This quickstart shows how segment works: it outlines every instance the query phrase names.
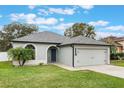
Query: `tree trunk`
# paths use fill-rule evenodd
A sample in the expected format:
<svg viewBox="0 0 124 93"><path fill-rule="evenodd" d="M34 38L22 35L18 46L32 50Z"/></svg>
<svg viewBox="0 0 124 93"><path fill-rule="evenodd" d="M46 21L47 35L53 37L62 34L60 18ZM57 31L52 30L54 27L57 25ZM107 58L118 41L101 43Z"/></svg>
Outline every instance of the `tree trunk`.
<svg viewBox="0 0 124 93"><path fill-rule="evenodd" d="M22 65L23 67L26 61L27 60L25 60L22 61Z"/></svg>
<svg viewBox="0 0 124 93"><path fill-rule="evenodd" d="M21 66L21 61L19 59L19 66Z"/></svg>

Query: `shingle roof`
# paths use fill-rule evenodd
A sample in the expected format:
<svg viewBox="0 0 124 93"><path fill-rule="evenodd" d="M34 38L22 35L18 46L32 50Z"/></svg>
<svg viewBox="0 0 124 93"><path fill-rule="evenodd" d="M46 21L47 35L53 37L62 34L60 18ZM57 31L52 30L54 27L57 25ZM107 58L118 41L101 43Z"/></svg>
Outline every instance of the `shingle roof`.
<svg viewBox="0 0 124 93"><path fill-rule="evenodd" d="M119 42L120 41L124 41L124 37L119 37L114 40L115 41Z"/></svg>
<svg viewBox="0 0 124 93"><path fill-rule="evenodd" d="M17 41L20 42L18 41L22 42L20 41L25 42L35 42L48 43L61 43L64 37L63 36L52 32L45 31L43 32L36 32L23 37L12 40L15 41Z"/></svg>
<svg viewBox="0 0 124 93"><path fill-rule="evenodd" d="M81 36L79 36L71 38L60 35L52 32L44 31L45 32L41 32L33 33L29 35L16 39L13 40L13 42L34 42L38 43L36 42L45 43L59 43L61 45L76 44L89 44L92 45L90 44L97 45L110 45L108 44L107 43L96 40L89 38Z"/></svg>
<svg viewBox="0 0 124 93"><path fill-rule="evenodd" d="M109 37L103 38L103 40L108 39L112 39L114 41L118 41L116 42L120 41L124 41L124 36L122 37L111 36L107 36Z"/></svg>
<svg viewBox="0 0 124 93"><path fill-rule="evenodd" d="M117 42L114 42L114 45L117 46L121 46L123 45Z"/></svg>
<svg viewBox="0 0 124 93"><path fill-rule="evenodd" d="M85 44L88 45L86 44L95 45L110 45L104 42L102 42L98 40L96 40L86 37L80 35L80 36L75 37L71 38L65 38L65 39L62 43L61 45L74 44Z"/></svg>

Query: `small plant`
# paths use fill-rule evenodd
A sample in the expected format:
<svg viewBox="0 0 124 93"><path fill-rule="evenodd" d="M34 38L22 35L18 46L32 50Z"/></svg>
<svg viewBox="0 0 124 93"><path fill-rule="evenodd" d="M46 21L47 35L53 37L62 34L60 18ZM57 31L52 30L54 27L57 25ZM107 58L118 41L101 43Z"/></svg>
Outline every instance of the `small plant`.
<svg viewBox="0 0 124 93"><path fill-rule="evenodd" d="M13 60L18 61L19 65L19 66L23 66L27 60L32 60L30 59L34 58L34 51L32 49L18 48L13 48L9 50L8 53L9 59L10 57L13 61L15 61Z"/></svg>
<svg viewBox="0 0 124 93"><path fill-rule="evenodd" d="M39 65L43 65L43 63L39 63Z"/></svg>

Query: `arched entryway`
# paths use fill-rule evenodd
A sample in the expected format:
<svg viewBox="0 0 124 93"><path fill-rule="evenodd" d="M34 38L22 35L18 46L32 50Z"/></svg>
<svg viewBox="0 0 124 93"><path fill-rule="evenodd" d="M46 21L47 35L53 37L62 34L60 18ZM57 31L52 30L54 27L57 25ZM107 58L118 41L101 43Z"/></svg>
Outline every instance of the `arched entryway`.
<svg viewBox="0 0 124 93"><path fill-rule="evenodd" d="M58 51L57 47L53 46L52 46L48 48L47 53L47 59L48 63L52 63L57 62L57 55Z"/></svg>
<svg viewBox="0 0 124 93"><path fill-rule="evenodd" d="M35 46L31 44L29 44L25 46L25 48L30 49L32 49L34 52L34 57L33 55L32 60L35 60Z"/></svg>

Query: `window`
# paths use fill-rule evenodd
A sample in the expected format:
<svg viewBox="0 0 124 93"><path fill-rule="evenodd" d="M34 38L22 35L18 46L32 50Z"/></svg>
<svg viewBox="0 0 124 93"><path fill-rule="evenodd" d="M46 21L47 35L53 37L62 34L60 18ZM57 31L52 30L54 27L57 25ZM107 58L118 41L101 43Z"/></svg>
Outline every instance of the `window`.
<svg viewBox="0 0 124 93"><path fill-rule="evenodd" d="M28 45L24 48L31 49L34 51L34 56L32 58L33 61L35 58L35 47L34 46L30 44L31 45Z"/></svg>

